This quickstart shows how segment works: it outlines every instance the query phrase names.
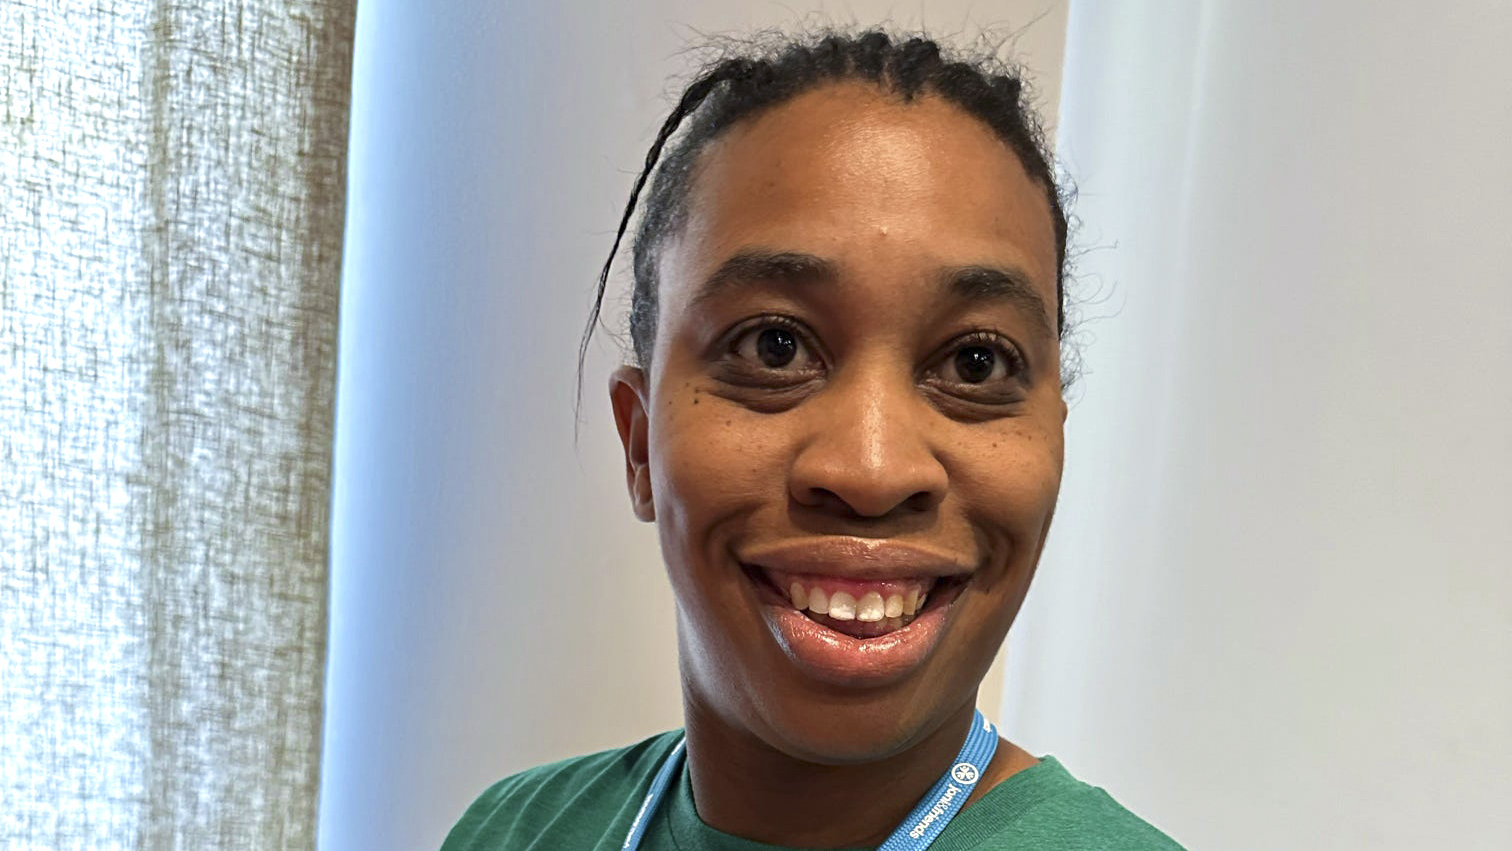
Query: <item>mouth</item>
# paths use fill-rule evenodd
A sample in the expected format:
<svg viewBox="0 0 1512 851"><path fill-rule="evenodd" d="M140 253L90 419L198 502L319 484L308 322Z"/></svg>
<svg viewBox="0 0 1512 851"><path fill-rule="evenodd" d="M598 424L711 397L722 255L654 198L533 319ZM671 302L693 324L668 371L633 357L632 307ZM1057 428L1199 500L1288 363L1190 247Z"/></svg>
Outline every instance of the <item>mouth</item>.
<svg viewBox="0 0 1512 851"><path fill-rule="evenodd" d="M852 688L881 686L899 680L922 666L942 641L976 572L968 565L919 551L875 542L841 542L835 545L786 547L754 553L738 562L762 615L779 647L802 673L829 684Z"/></svg>
<svg viewBox="0 0 1512 851"><path fill-rule="evenodd" d="M906 628L929 611L950 605L969 580L969 575L925 576L872 580L779 571L742 563L742 570L756 588L763 603L780 607L786 605L818 625L858 640L875 639Z"/></svg>

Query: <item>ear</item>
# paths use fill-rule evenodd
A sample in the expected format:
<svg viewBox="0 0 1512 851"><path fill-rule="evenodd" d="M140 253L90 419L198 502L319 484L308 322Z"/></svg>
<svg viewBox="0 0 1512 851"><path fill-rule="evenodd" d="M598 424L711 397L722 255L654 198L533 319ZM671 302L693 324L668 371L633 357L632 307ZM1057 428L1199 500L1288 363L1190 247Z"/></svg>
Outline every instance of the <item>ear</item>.
<svg viewBox="0 0 1512 851"><path fill-rule="evenodd" d="M627 484L636 518L646 522L654 522L655 514L649 466L648 433L648 398L645 372L638 367L622 366L612 373L609 384L609 394L617 428L625 453Z"/></svg>

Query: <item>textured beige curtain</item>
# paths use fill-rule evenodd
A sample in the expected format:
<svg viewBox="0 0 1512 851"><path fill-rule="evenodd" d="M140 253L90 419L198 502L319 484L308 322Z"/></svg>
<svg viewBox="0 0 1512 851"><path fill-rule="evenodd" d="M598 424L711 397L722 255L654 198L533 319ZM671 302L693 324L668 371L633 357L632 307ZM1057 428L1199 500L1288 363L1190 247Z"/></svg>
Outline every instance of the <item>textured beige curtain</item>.
<svg viewBox="0 0 1512 851"><path fill-rule="evenodd" d="M328 510L349 79L355 1L0 0L0 617L0 847L8 849L308 849L314 846L325 638Z"/></svg>

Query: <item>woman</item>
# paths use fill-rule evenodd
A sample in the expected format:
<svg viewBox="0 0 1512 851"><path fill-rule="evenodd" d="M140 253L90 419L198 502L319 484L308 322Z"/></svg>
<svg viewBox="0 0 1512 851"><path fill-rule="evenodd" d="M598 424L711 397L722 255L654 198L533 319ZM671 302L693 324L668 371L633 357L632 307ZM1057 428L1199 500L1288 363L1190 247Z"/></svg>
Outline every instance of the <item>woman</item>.
<svg viewBox="0 0 1512 851"><path fill-rule="evenodd" d="M652 175L635 243L631 334L636 362L615 372L609 385L634 513L657 526L676 602L686 727L619 750L537 768L499 782L470 808L445 842L446 851L497 849L1030 848L1172 849L1174 843L1047 757L1036 758L999 736L974 708L979 685L1023 601L1051 524L1062 470L1065 218L1034 118L1021 103L1020 80L989 58L950 60L932 41L870 32L789 43L717 63L690 84L652 146L621 223L622 236Z"/></svg>

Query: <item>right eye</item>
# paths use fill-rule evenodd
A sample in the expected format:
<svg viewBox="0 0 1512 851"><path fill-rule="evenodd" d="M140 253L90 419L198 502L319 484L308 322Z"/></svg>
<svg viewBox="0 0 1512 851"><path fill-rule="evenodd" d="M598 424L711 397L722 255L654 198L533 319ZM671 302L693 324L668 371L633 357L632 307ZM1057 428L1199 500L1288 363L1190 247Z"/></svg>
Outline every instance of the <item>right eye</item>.
<svg viewBox="0 0 1512 851"><path fill-rule="evenodd" d="M805 341L802 334L788 323L768 320L751 327L739 334L731 344L730 352L747 366L769 371L793 372L808 371L819 367L819 360Z"/></svg>
<svg viewBox="0 0 1512 851"><path fill-rule="evenodd" d="M732 334L721 361L722 378L729 383L756 388L785 389L805 384L823 373L824 363L810 334L795 321L778 315L758 318Z"/></svg>
<svg viewBox="0 0 1512 851"><path fill-rule="evenodd" d="M797 336L789 329L782 327L765 327L744 335L737 343L736 350L738 354L750 360L758 361L765 367L771 369L781 369L791 364L799 354L802 345Z"/></svg>

